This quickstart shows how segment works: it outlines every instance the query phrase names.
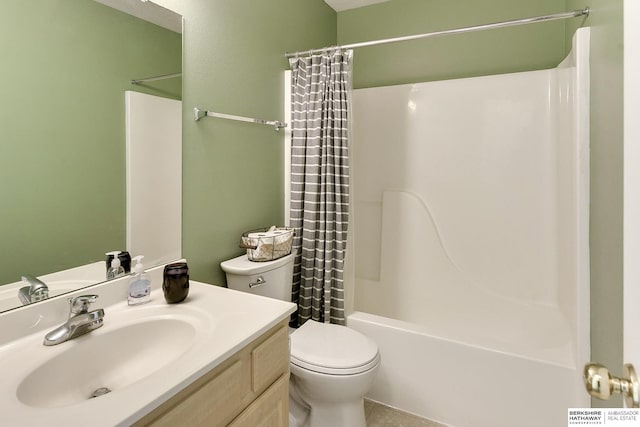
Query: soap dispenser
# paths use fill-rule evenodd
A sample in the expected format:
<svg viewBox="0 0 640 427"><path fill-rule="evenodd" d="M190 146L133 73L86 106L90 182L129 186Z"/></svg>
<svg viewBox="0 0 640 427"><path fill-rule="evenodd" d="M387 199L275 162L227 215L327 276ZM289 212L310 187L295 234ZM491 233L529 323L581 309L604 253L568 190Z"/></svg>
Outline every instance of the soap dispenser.
<svg viewBox="0 0 640 427"><path fill-rule="evenodd" d="M129 305L139 305L150 301L151 283L149 278L144 272L144 267L141 261L144 257L140 255L133 258L136 263L133 269L134 273L129 283L128 297L127 299Z"/></svg>
<svg viewBox="0 0 640 427"><path fill-rule="evenodd" d="M113 259L110 266L107 271L107 276L105 277L109 280L124 276L125 272L124 268L121 266L121 262L118 256L120 253L120 251L114 251L112 252L106 253L107 256L112 255Z"/></svg>

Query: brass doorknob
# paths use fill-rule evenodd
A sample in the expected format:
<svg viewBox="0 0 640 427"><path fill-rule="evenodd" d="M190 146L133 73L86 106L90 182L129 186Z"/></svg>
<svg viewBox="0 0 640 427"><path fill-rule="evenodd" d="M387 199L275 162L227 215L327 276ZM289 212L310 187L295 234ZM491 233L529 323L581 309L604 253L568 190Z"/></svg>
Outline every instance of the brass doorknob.
<svg viewBox="0 0 640 427"><path fill-rule="evenodd" d="M632 408L636 408L640 407L640 384L633 365L629 364L624 365L623 373L625 378L614 377L605 366L597 363L590 363L585 365L583 374L586 390L592 396L602 400L609 400L612 394L619 393L623 395L626 407Z"/></svg>

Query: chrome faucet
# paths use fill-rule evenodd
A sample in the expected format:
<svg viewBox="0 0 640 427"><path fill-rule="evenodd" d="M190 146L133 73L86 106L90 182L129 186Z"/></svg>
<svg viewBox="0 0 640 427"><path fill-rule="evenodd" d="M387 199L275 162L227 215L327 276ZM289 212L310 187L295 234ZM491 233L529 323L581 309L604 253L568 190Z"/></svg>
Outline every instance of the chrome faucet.
<svg viewBox="0 0 640 427"><path fill-rule="evenodd" d="M33 276L29 275L25 275L20 278L30 285L19 289L18 296L23 305L27 305L35 302L43 300L48 298L48 288L46 284L37 278Z"/></svg>
<svg viewBox="0 0 640 427"><path fill-rule="evenodd" d="M68 320L62 325L51 331L45 336L43 344L46 346L56 345L92 331L103 325L104 311L103 309L88 311L90 304L94 302L99 297L96 295L84 295L73 298L68 298L70 306L70 311Z"/></svg>

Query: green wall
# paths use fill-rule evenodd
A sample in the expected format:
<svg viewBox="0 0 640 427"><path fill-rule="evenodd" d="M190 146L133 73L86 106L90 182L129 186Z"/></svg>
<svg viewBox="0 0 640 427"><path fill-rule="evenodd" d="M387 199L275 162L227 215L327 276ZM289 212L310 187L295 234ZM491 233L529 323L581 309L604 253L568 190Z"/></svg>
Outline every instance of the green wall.
<svg viewBox="0 0 640 427"><path fill-rule="evenodd" d="M433 38L357 49L354 59L354 87L359 88L458 78L551 68L556 66L565 56L565 25L563 21L550 22ZM344 44L425 33L565 11L565 0L484 0L480 3L476 0L394 0L361 8L344 11L338 14L338 43Z"/></svg>
<svg viewBox="0 0 640 427"><path fill-rule="evenodd" d="M221 261L244 253L238 246L242 232L250 229L283 223L283 131L275 132L272 127L219 119L207 118L194 123L192 110L197 107L225 113L274 120L284 120L283 73L288 67L284 52L333 44L336 40L336 13L321 0L195 0L187 2L176 0L158 0L159 4L181 13L185 19L184 39L183 156L183 255L187 258L193 279L224 285L225 277L219 266Z"/></svg>
<svg viewBox="0 0 640 427"><path fill-rule="evenodd" d="M525 1L493 0L480 7L472 0L453 2L445 0L397 0L337 14L322 1L271 0L267 3L244 0L199 0L186 3L178 0L157 0L159 4L181 13L185 18L184 150L183 252L196 279L221 284L226 281L218 263L243 252L238 248L239 236L245 230L283 222L282 170L282 135L267 127L208 118L194 123L191 110L196 107L232 114L269 119L283 119L283 93L282 72L289 68L283 53L342 43L403 35L554 12L564 9L564 0ZM564 23L538 24L528 31L509 29L409 43L405 46L394 46L360 49L356 55L354 77L356 87L401 83L546 68L557 65L564 55ZM413 55L416 48L430 53Z"/></svg>
<svg viewBox="0 0 640 427"><path fill-rule="evenodd" d="M592 360L605 364L616 375L621 375L623 362L622 349L623 322L622 317L623 282L622 277L623 237L622 214L623 204L623 40L622 26L623 14L622 0L594 0L588 2L591 12L584 25L591 26L590 72L591 76L591 129L590 133L591 173L590 245L591 249L591 324ZM618 395L609 401L593 400L594 406L620 407L622 402ZM567 24L567 44L579 22L572 21ZM575 0L567 0L568 9L582 8L586 4Z"/></svg>
<svg viewBox="0 0 640 427"><path fill-rule="evenodd" d="M18 281L21 274L43 274L102 259L106 250L125 248L125 164L124 91L132 89L129 79L181 71L181 36L92 1L82 0L3 0L0 16L0 50L2 57L0 76L2 86L0 106L0 241L0 283ZM179 80L136 90L180 99L181 84Z"/></svg>

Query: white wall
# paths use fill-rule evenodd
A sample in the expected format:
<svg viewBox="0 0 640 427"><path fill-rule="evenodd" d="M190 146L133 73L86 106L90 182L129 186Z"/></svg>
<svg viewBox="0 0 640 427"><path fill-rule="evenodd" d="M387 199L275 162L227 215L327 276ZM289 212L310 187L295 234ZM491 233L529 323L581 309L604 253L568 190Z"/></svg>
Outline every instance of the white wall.
<svg viewBox="0 0 640 427"><path fill-rule="evenodd" d="M353 155L356 223L357 276L376 280L379 275L379 244L376 239L380 234L382 199L384 190L401 190L413 193L422 200L432 216L444 247L454 263L479 286L492 293L543 304L555 304L558 294L558 266L564 254L559 252L561 233L559 222L571 206L565 198L558 197L559 179L571 182L570 169L558 167L558 143L554 120L557 113L557 89L553 94L550 89L557 86L557 73L553 70L358 90L354 91L354 130L356 137Z"/></svg>

